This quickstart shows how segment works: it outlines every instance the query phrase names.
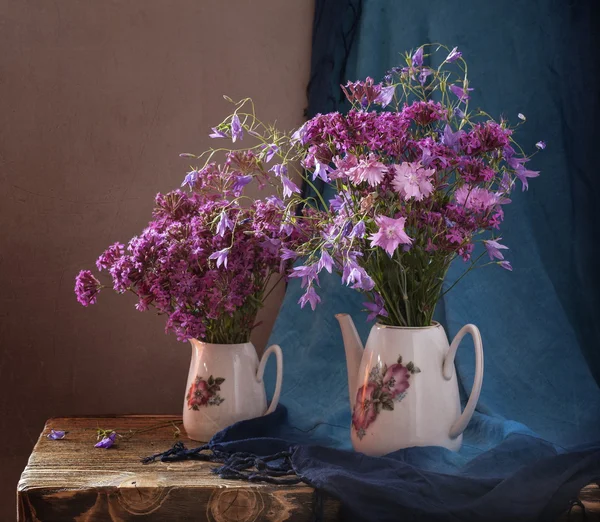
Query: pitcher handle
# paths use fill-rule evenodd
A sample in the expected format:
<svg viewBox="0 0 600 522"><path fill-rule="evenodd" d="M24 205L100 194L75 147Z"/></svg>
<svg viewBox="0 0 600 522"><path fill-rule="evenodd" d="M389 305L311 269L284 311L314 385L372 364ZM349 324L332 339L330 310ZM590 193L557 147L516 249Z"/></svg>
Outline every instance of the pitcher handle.
<svg viewBox="0 0 600 522"><path fill-rule="evenodd" d="M475 352L475 373L473 385L470 396L463 412L450 428L449 436L452 440L457 437L464 431L471 419L476 407L480 394L482 385L484 368L484 363L482 341L479 329L474 324L466 324L455 336L451 344L443 364L443 376L446 380L450 380L453 374L455 356L457 349L465 334L469 333L473 337Z"/></svg>
<svg viewBox="0 0 600 522"><path fill-rule="evenodd" d="M277 373L274 395L270 404L264 415L270 414L274 411L278 404L281 391L283 368L283 360L282 351L279 345L272 345L264 352L258 367L256 378L259 383L263 383L263 377L266 363L271 353L275 353L276 357Z"/></svg>

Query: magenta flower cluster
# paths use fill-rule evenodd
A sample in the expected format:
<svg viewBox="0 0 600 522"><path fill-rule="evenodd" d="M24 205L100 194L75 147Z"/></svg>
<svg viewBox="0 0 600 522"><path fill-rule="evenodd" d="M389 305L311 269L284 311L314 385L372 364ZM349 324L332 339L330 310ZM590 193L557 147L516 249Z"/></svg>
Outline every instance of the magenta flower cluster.
<svg viewBox="0 0 600 522"><path fill-rule="evenodd" d="M137 296L136 308L141 311L153 309L167 317L166 330L174 333L182 341L192 338L215 343L247 342L258 312L264 301L271 275L286 272L286 261L282 261L282 253L298 246L302 227L289 225L290 211L276 195L254 201L248 206L242 206L238 197L246 183L245 177L268 176L253 154L231 152L224 167L210 163L203 168L189 173L184 182L197 191L188 194L178 190L165 194L158 194L152 220L139 236L132 238L127 246L117 243L109 247L98 259L97 268L110 274L113 289L119 293L131 291ZM95 302L102 285L90 271L82 271L77 278L75 289L79 302L85 306Z"/></svg>

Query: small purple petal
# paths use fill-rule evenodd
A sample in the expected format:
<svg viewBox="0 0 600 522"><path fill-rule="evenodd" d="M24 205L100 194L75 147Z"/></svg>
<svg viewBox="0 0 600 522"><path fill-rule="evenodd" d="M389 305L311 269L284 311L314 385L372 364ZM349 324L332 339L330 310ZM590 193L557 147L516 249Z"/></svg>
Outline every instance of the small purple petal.
<svg viewBox="0 0 600 522"><path fill-rule="evenodd" d="M210 255L208 259L212 260L216 260L216 265L218 269L222 264L226 269L227 267L229 248L224 248L224 249L217 251Z"/></svg>
<svg viewBox="0 0 600 522"><path fill-rule="evenodd" d="M395 92L396 87L394 85L381 88L380 94L376 97L374 101L379 104L383 107L385 107L390 104L393 99Z"/></svg>
<svg viewBox="0 0 600 522"><path fill-rule="evenodd" d="M214 127L210 130L214 131L210 134L209 133L209 137L214 138L223 138L227 137L227 134L224 132L219 130L215 127Z"/></svg>
<svg viewBox="0 0 600 522"><path fill-rule="evenodd" d="M450 91L458 97L460 101L465 101L470 99L470 95L468 93L474 89L470 88L464 89L454 84L449 87Z"/></svg>
<svg viewBox="0 0 600 522"><path fill-rule="evenodd" d="M459 51L457 47L454 47L451 52L447 56L445 61L448 63L451 63L457 60L462 57L462 52Z"/></svg>
<svg viewBox="0 0 600 522"><path fill-rule="evenodd" d="M275 176L280 177L287 174L287 168L285 165L281 164L276 164L271 167L270 171L274 172Z"/></svg>
<svg viewBox="0 0 600 522"><path fill-rule="evenodd" d="M248 176L237 176L234 181L232 188L236 193L241 193L241 192L245 186L249 184L252 180L252 176L250 175L246 175Z"/></svg>
<svg viewBox="0 0 600 522"><path fill-rule="evenodd" d="M238 116L235 113L232 118L231 124L232 142L236 143L236 140L243 140L243 129Z"/></svg>
<svg viewBox="0 0 600 522"><path fill-rule="evenodd" d="M111 434L103 438L102 440L95 444L95 448L100 448L107 449L113 446L117 435L116 432L112 432Z"/></svg>
<svg viewBox="0 0 600 522"><path fill-rule="evenodd" d="M274 144L272 144L268 146L265 154L265 160L268 164L271 160L278 151L279 153L279 147Z"/></svg>
<svg viewBox="0 0 600 522"><path fill-rule="evenodd" d="M68 433L67 431L55 430L53 428L47 436L48 439L55 440L59 440L64 439L66 435Z"/></svg>
<svg viewBox="0 0 600 522"><path fill-rule="evenodd" d="M327 272L331 274L333 269L334 260L333 259L326 250L322 250L320 260L318 264L318 269L320 270L324 268Z"/></svg>
<svg viewBox="0 0 600 522"><path fill-rule="evenodd" d="M424 52L423 47L421 47L413 54L412 59L412 65L415 67L422 66L423 64L423 60Z"/></svg>
<svg viewBox="0 0 600 522"><path fill-rule="evenodd" d="M312 311L315 311L317 304L322 301L316 292L312 285L307 288L306 293L299 299L298 304L300 304L302 309L308 303L310 304Z"/></svg>
<svg viewBox="0 0 600 522"><path fill-rule="evenodd" d="M536 147L541 150L544 150L546 147L546 143L544 141L540 141L536 143Z"/></svg>
<svg viewBox="0 0 600 522"><path fill-rule="evenodd" d="M504 269L510 271L514 270L513 269L509 261L504 260L497 263Z"/></svg>
<svg viewBox="0 0 600 522"><path fill-rule="evenodd" d="M299 187L295 183L285 176L282 175L281 178L283 186L283 194L284 198L287 197L291 197L293 193L300 193L301 191Z"/></svg>

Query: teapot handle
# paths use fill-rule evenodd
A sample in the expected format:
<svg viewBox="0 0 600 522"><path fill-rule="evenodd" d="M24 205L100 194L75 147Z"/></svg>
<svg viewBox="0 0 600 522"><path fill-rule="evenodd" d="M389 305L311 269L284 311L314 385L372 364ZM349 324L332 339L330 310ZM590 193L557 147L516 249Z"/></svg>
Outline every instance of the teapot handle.
<svg viewBox="0 0 600 522"><path fill-rule="evenodd" d="M276 356L277 372L276 382L274 394L270 404L264 415L270 414L274 411L278 404L281 391L283 367L283 360L282 351L279 345L272 345L264 352L259 364L256 376L258 382L262 384L266 363L271 353L275 353Z"/></svg>
<svg viewBox="0 0 600 522"><path fill-rule="evenodd" d="M452 342L443 363L443 378L450 381L454 371L454 362L457 349L465 334L469 333L473 339L475 351L475 373L473 385L470 396L463 412L450 428L449 437L453 439L459 436L464 430L471 419L480 395L482 385L484 368L484 363L482 341L479 329L474 324L467 324L457 333Z"/></svg>

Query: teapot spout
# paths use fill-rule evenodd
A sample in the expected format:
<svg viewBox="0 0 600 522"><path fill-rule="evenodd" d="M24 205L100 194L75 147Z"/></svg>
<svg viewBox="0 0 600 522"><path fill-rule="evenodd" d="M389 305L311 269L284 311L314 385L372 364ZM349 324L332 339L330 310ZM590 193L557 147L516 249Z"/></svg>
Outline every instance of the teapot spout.
<svg viewBox="0 0 600 522"><path fill-rule="evenodd" d="M350 404L353 409L357 390L356 387L360 365L364 349L357 331L352 319L349 314L336 314L335 316L340 325L346 356L348 380Z"/></svg>

